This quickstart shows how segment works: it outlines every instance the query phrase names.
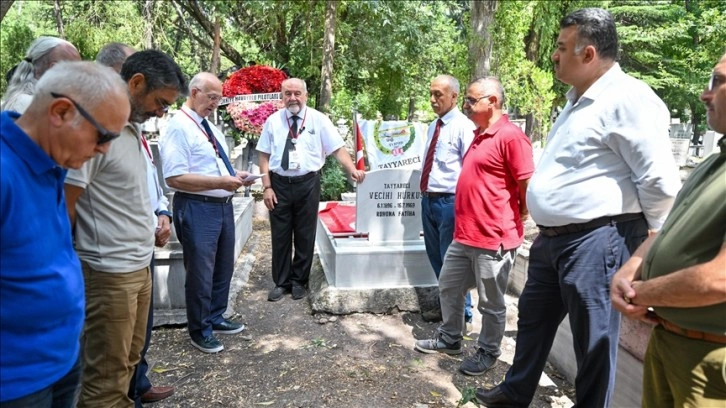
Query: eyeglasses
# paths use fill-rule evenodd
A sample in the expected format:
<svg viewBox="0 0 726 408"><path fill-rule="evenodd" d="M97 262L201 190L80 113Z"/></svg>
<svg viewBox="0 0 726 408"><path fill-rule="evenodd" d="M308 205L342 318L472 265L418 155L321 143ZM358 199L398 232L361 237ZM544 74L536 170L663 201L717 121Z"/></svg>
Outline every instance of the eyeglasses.
<svg viewBox="0 0 726 408"><path fill-rule="evenodd" d="M119 137L119 134L110 131L106 129L102 126L83 108L75 101L71 98L65 95L53 92L51 92L51 96L55 98L63 98L67 99L72 102L72 103L81 115L83 117L90 123L95 127L99 135L97 142L98 145L102 145L111 141Z"/></svg>
<svg viewBox="0 0 726 408"><path fill-rule="evenodd" d="M167 102L157 97L156 102L160 107L160 108L156 110L160 110L166 113L171 105L171 103L167 103Z"/></svg>
<svg viewBox="0 0 726 408"><path fill-rule="evenodd" d="M465 97L463 100L463 104L465 105L467 104L471 106L476 104L477 103L482 99L488 98L492 96L493 95L486 95L479 98Z"/></svg>
<svg viewBox="0 0 726 408"><path fill-rule="evenodd" d="M216 103L221 101L222 97L223 96L215 94L209 93L203 93L203 92L201 89L197 88L194 89L196 89L207 97L211 102Z"/></svg>
<svg viewBox="0 0 726 408"><path fill-rule="evenodd" d="M707 91L710 92L714 91L717 88L725 82L724 77L713 72L709 80L707 87Z"/></svg>

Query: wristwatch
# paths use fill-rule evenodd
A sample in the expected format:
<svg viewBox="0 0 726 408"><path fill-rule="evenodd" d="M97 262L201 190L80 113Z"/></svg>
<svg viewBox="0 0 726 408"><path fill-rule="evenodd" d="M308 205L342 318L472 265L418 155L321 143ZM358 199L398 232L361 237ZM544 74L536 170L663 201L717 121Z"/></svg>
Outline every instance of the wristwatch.
<svg viewBox="0 0 726 408"><path fill-rule="evenodd" d="M272 188L271 185L265 185L267 186L263 186L263 192L267 190L267 189L271 189Z"/></svg>

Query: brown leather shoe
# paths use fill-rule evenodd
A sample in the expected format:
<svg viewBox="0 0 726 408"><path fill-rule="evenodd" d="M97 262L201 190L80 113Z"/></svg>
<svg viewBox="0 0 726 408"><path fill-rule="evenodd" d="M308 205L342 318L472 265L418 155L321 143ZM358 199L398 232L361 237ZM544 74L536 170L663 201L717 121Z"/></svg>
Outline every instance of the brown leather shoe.
<svg viewBox="0 0 726 408"><path fill-rule="evenodd" d="M140 397L142 403L150 403L159 401L164 399L174 394L174 388L170 386L166 387L158 386L154 386L150 389Z"/></svg>

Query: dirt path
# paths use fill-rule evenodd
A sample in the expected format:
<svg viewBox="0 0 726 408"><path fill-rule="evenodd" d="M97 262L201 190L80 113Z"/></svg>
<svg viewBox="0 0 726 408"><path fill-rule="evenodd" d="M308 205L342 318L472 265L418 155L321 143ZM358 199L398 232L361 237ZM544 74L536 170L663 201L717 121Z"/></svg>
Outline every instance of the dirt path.
<svg viewBox="0 0 726 408"><path fill-rule="evenodd" d="M155 330L147 357L151 365L150 378L155 385L175 385L176 395L150 406L159 408L170 407L290 407L321 408L328 407L375 408L400 407L423 408L452 407L476 407L474 403L460 404L463 393L472 397L475 387L494 385L502 379L509 365L501 361L486 376L469 378L457 372L462 358L440 355L425 355L412 350L415 339L430 337L437 325L423 322L417 313L400 313L391 315L357 314L343 316L313 315L307 300L293 301L288 295L282 301L273 303L266 300L271 285L270 270L269 224L256 220L252 237L240 258L255 259L247 283L237 295L234 307L239 319L248 324L248 329L236 336L219 336L226 349L217 355L204 354L191 347L185 327L167 327ZM558 386L540 387L532 407L571 406L572 388L553 372L550 376ZM512 355L514 341L508 337L504 341L505 354ZM474 351L476 336L465 341L466 353Z"/></svg>

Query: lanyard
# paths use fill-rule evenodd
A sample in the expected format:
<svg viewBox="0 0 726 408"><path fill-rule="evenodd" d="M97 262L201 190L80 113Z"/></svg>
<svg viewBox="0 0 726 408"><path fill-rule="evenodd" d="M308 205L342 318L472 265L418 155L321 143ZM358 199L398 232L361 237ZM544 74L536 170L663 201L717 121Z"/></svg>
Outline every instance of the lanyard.
<svg viewBox="0 0 726 408"><path fill-rule="evenodd" d="M144 135L140 133L139 136L141 140L142 144L148 155L148 156L153 164L153 158L150 148L146 139Z"/></svg>
<svg viewBox="0 0 726 408"><path fill-rule="evenodd" d="M215 153L216 156L219 157L219 152L217 148L217 143L212 139L213 135L209 135L200 125L197 121L188 114L184 109L180 109L182 113L184 113L189 119L193 121L200 131L207 137L209 141L212 145L214 149Z"/></svg>
<svg viewBox="0 0 726 408"><path fill-rule="evenodd" d="M307 109L305 109L305 113L301 124L298 128L297 134L293 134L291 127L290 120L285 113L283 110L283 114L285 114L289 130L289 134L291 138L291 139L296 140L299 136L304 130L304 125L306 121L307 111Z"/></svg>

